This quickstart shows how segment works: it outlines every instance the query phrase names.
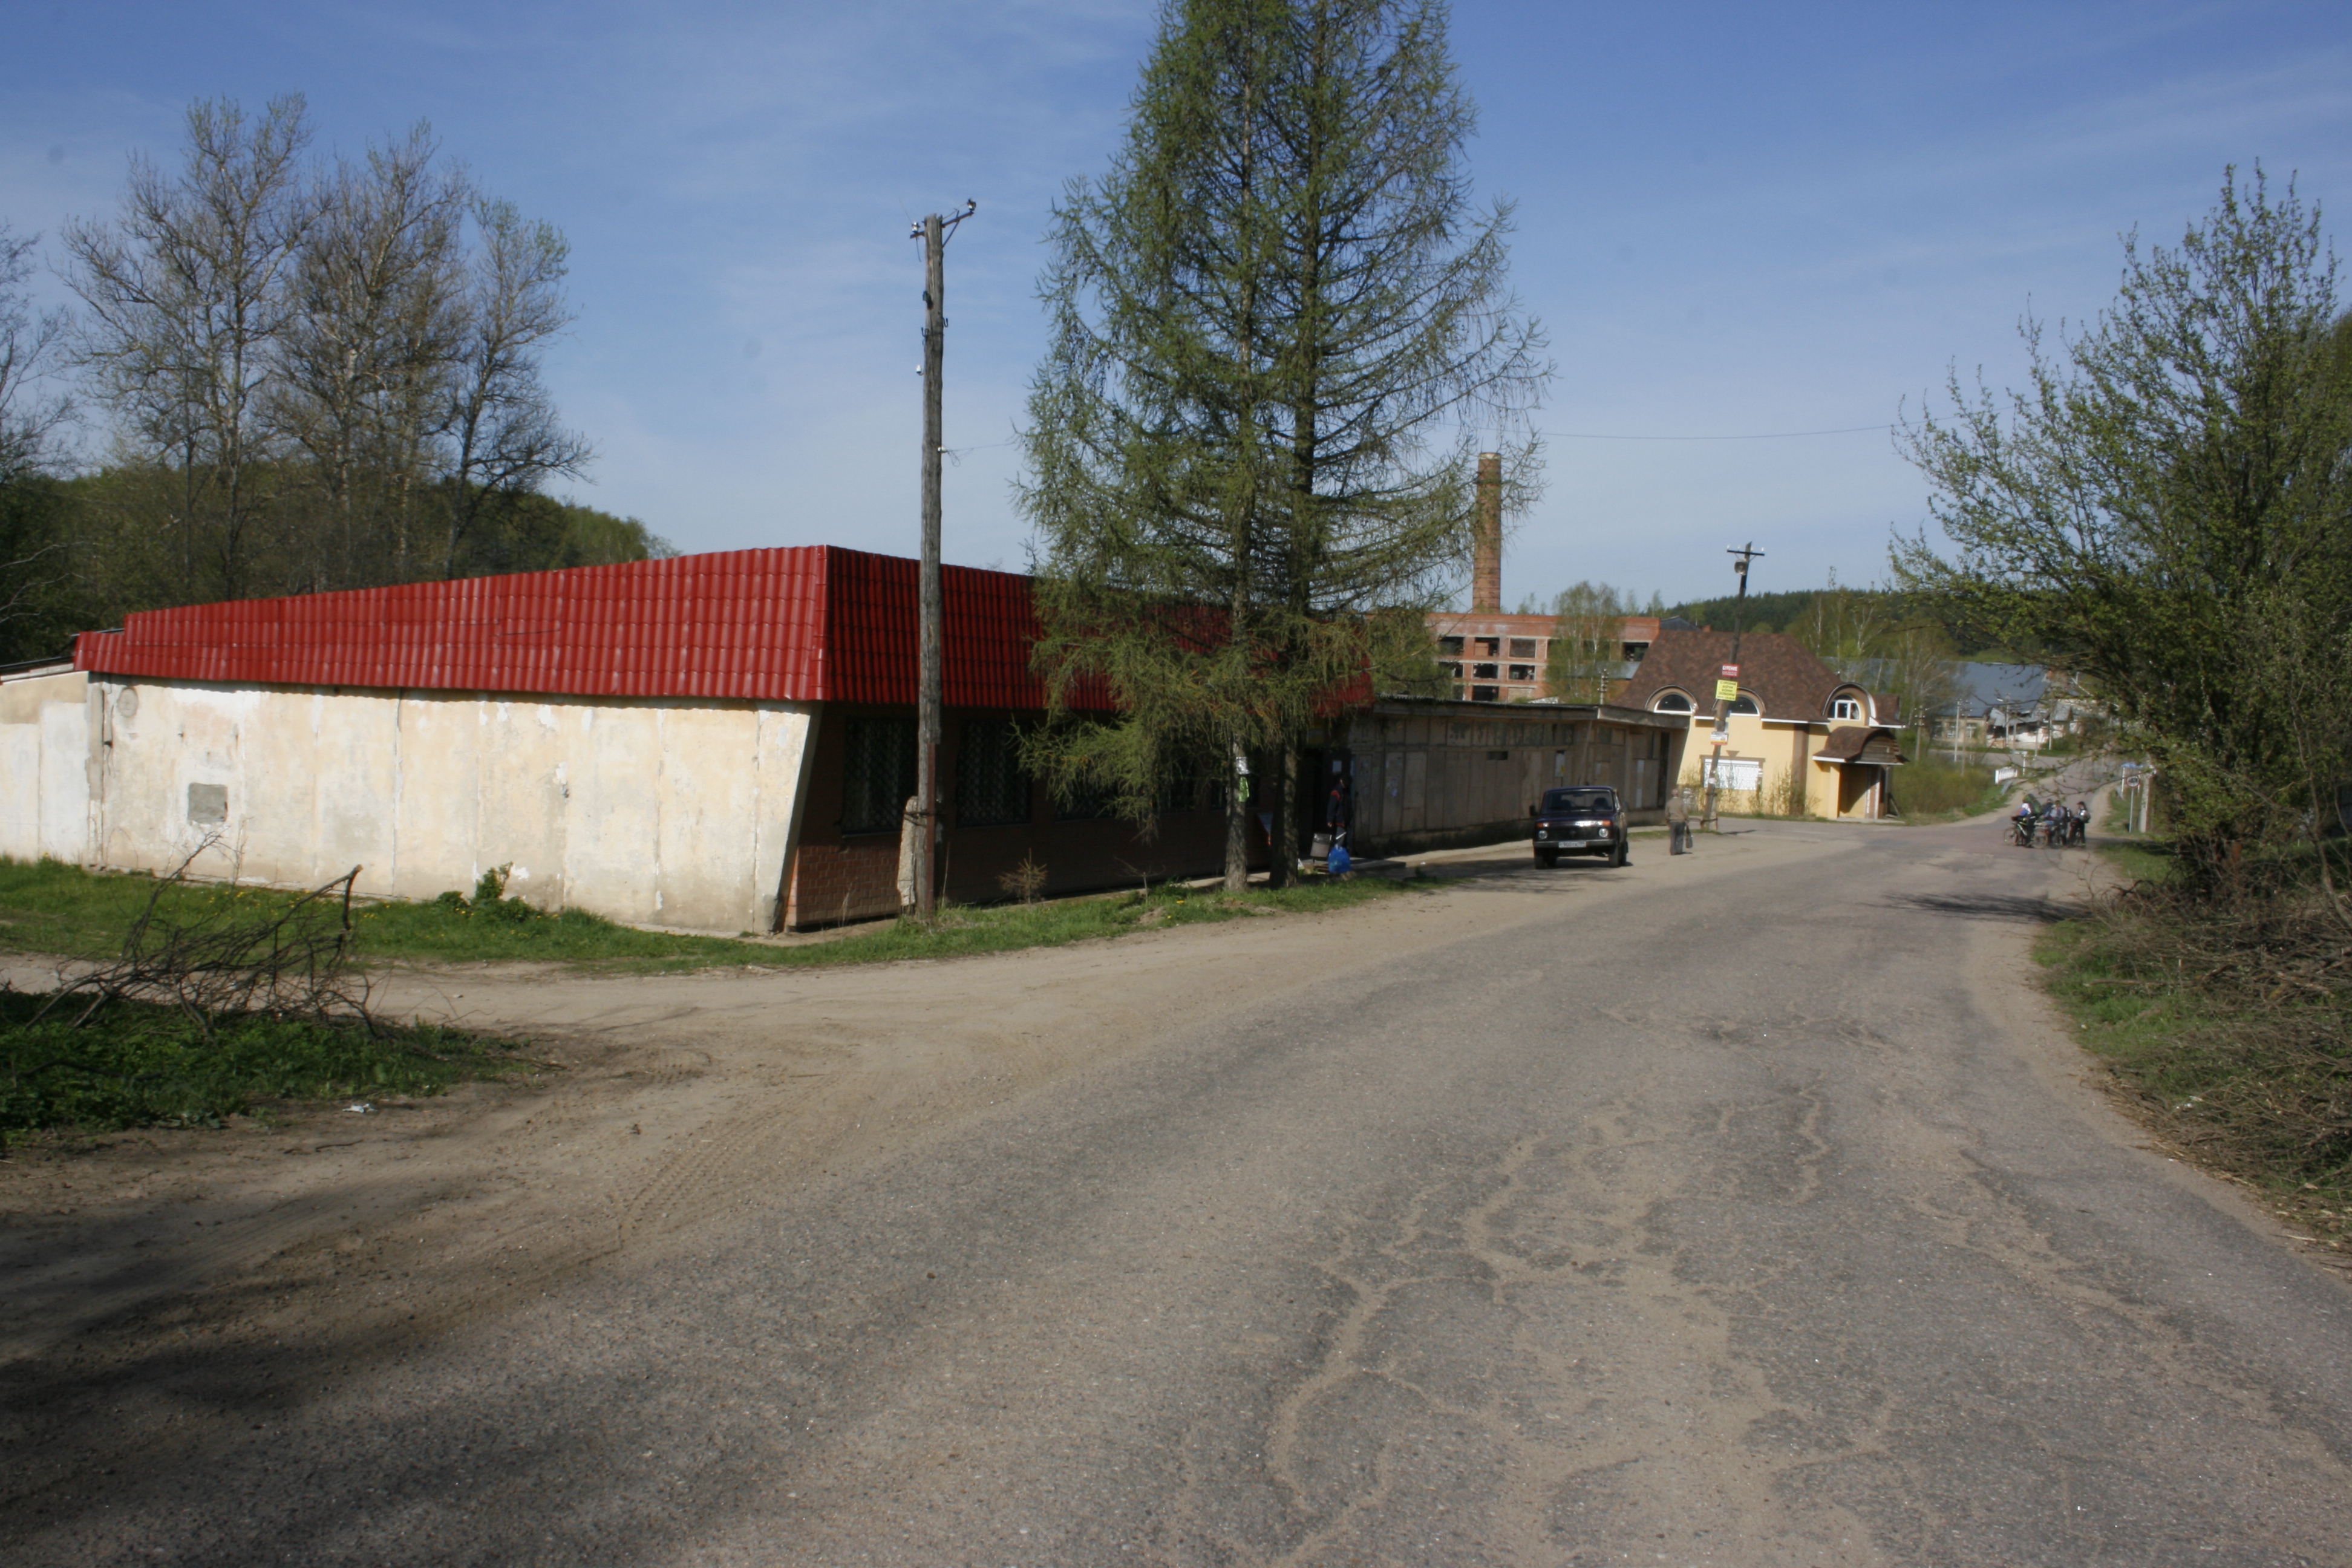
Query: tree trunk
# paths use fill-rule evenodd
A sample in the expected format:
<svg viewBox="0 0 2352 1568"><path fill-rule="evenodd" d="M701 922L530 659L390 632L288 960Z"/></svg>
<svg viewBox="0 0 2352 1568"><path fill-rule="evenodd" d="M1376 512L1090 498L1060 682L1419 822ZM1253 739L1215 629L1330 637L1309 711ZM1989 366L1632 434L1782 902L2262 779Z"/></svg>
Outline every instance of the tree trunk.
<svg viewBox="0 0 2352 1568"><path fill-rule="evenodd" d="M1247 886L1248 826L1249 814L1248 776L1242 769L1246 756L1238 739L1230 742L1225 789L1226 835L1223 889L1232 894L1244 891Z"/></svg>
<svg viewBox="0 0 2352 1568"><path fill-rule="evenodd" d="M1268 886L1272 888L1288 887L1297 881L1296 781L1297 753L1289 736L1284 736L1271 763L1269 784L1273 812Z"/></svg>

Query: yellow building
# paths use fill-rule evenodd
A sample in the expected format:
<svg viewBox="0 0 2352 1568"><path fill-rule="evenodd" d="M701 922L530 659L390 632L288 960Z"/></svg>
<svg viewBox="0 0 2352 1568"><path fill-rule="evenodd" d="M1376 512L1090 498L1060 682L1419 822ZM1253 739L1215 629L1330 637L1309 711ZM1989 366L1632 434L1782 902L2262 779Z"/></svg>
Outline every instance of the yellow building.
<svg viewBox="0 0 2352 1568"><path fill-rule="evenodd" d="M1666 628L1660 631L1622 698L1622 704L1661 714L1687 714L1692 732L1684 746L1680 785L1700 798L1713 774L1723 811L1821 818L1874 819L1896 815L1895 771L1902 763L1895 700L1843 679L1791 636L1766 633L1743 637L1735 673L1730 632ZM1728 679L1736 688L1720 748L1712 743L1718 682Z"/></svg>

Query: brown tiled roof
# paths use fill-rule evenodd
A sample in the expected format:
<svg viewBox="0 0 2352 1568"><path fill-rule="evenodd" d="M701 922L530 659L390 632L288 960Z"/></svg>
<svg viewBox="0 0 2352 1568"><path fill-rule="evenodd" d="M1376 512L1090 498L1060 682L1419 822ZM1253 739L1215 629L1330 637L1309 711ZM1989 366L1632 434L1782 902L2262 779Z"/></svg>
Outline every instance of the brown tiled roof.
<svg viewBox="0 0 2352 1568"><path fill-rule="evenodd" d="M1906 761L1901 752L1897 731L1885 726L1846 725L1832 729L1815 755L1821 759L1843 762L1852 762L1864 757L1866 752L1874 748L1879 754L1871 758L1872 762L1889 761L1898 764Z"/></svg>
<svg viewBox="0 0 2352 1568"><path fill-rule="evenodd" d="M1740 688L1757 699L1765 718L1823 720L1829 716L1832 695L1848 685L1793 637L1777 633L1753 633L1740 638ZM1659 692L1672 686L1690 695L1699 713L1711 712L1718 668L1731 660L1733 636L1729 631L1661 629L1620 700L1625 705L1647 709Z"/></svg>

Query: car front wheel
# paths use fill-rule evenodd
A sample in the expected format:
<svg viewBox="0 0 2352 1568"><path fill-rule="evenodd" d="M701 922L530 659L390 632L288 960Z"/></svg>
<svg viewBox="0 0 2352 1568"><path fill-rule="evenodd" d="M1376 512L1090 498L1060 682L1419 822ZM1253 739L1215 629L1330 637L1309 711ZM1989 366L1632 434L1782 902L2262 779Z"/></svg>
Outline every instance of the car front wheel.
<svg viewBox="0 0 2352 1568"><path fill-rule="evenodd" d="M1558 852L1555 848L1539 847L1534 849L1534 859L1538 866L1546 868L1557 867Z"/></svg>

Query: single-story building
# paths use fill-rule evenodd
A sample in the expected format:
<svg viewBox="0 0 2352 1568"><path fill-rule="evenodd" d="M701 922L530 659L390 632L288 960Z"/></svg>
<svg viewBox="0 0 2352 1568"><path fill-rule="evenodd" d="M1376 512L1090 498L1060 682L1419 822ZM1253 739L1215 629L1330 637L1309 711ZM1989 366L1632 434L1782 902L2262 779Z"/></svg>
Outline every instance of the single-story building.
<svg viewBox="0 0 2352 1568"><path fill-rule="evenodd" d="M1752 633L1741 639L1736 689L1726 723L1728 738L1718 752L1712 742L1717 683L1733 661L1730 632L1664 626L1623 695L1625 703L1672 718L1687 731L1678 782L1699 796L1712 777L1725 809L1775 815L1873 819L1896 815L1894 771L1903 765L1896 700L1840 677L1792 636Z"/></svg>
<svg viewBox="0 0 2352 1568"><path fill-rule="evenodd" d="M280 886L316 885L359 866L362 894L420 899L470 887L486 868L512 866L509 892L551 909L575 904L627 922L728 931L809 926L895 912L901 808L914 792L917 563L830 547L731 552L623 564L153 611L78 638L69 668L27 668L0 686L0 850L119 869L167 870L194 853L192 874ZM1027 659L1035 629L1026 578L951 566L945 570L944 894L969 902L1002 898L998 878L1027 856L1045 867L1049 892L1219 868L1224 846L1221 802L1175 802L1149 837L1091 805L1059 802L1020 772L1013 726L1043 707Z"/></svg>
<svg viewBox="0 0 2352 1568"><path fill-rule="evenodd" d="M0 853L116 869L169 871L278 886L315 886L357 868L362 895L429 900L508 865L510 892L549 909L577 906L631 923L725 931L803 928L895 913L901 810L915 790L917 562L831 547L773 549L145 612L78 639L70 658L0 672ZM1207 779L1177 789L1148 835L1092 802L1059 799L1021 769L1017 731L1045 706L1029 662L1036 631L1029 579L1015 574L948 566L943 573L945 635L941 893L968 903L1003 898L1002 878L1026 858L1045 868L1049 893L1222 869L1225 839L1222 785ZM1333 714L1302 762L1297 848L1314 832L1332 767L1356 780L1359 840L1397 849L1504 838L1524 831L1526 805L1547 781L1607 778L1652 808L1677 766L1680 723L1636 710L1385 700Z"/></svg>

